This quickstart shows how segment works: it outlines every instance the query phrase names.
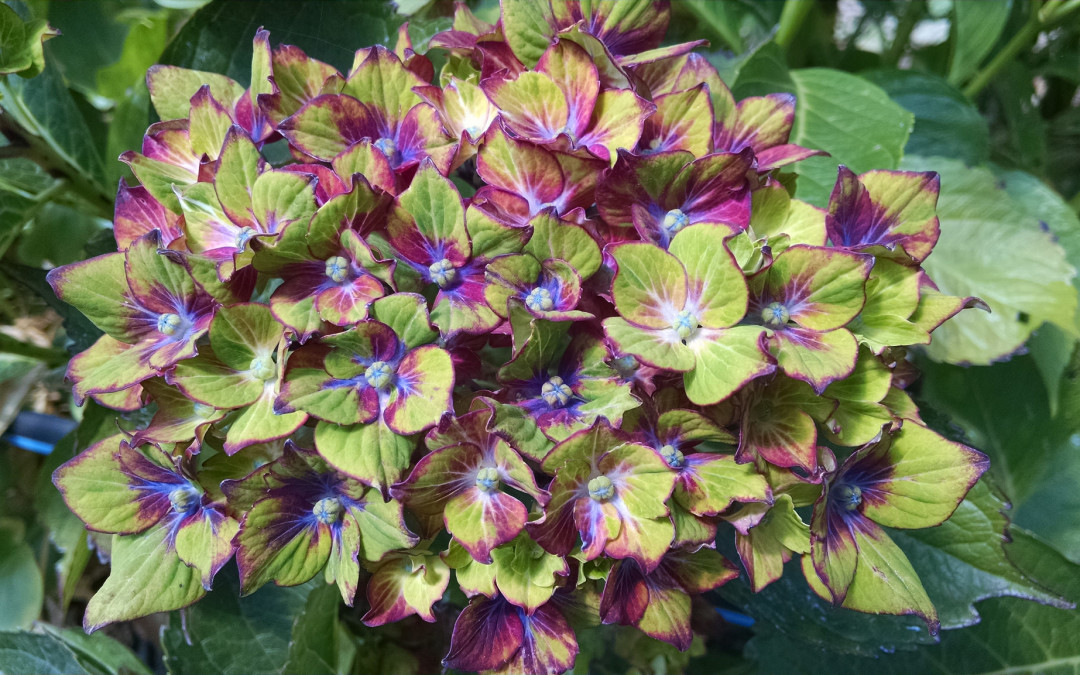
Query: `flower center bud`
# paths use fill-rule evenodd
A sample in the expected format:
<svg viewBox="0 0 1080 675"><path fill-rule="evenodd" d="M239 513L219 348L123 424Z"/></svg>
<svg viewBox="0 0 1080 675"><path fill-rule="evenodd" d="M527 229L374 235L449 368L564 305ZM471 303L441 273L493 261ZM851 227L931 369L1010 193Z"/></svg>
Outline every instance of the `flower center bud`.
<svg viewBox="0 0 1080 675"><path fill-rule="evenodd" d="M602 502L607 500L614 496L615 490L613 483L609 477L602 475L591 479L588 483L588 490L590 498L598 502Z"/></svg>
<svg viewBox="0 0 1080 675"><path fill-rule="evenodd" d="M157 330L163 334L170 336L175 334L178 328L181 326L182 320L180 316L174 313L167 313L159 315L157 323Z"/></svg>
<svg viewBox="0 0 1080 675"><path fill-rule="evenodd" d="M235 243L236 249L240 250L244 248L247 242L256 232L252 227L245 226L237 233Z"/></svg>
<svg viewBox="0 0 1080 675"><path fill-rule="evenodd" d="M681 230L689 224L689 218L684 212L677 208L669 211L665 214L662 224L664 231L671 235L673 235Z"/></svg>
<svg viewBox="0 0 1080 675"><path fill-rule="evenodd" d="M258 356L251 360L249 367L249 372L254 378L265 381L273 379L277 374L277 368L271 357L267 356Z"/></svg>
<svg viewBox="0 0 1080 675"><path fill-rule="evenodd" d="M678 468L682 466L685 458L683 453L673 446L674 445L666 444L660 448L659 453L669 465L674 468Z"/></svg>
<svg viewBox="0 0 1080 675"><path fill-rule="evenodd" d="M172 509L178 513L187 513L195 506L199 497L199 493L193 488L189 486L183 486L172 490L169 494L169 499Z"/></svg>
<svg viewBox="0 0 1080 675"><path fill-rule="evenodd" d="M790 314L787 308L781 302L772 302L761 311L761 317L765 325L777 327L785 325L790 320Z"/></svg>
<svg viewBox="0 0 1080 675"><path fill-rule="evenodd" d="M531 290L525 298L525 302L529 309L536 311L548 311L554 308L554 300L550 292L546 288L536 287Z"/></svg>
<svg viewBox="0 0 1080 675"><path fill-rule="evenodd" d="M318 500L311 511L319 522L326 525L332 525L339 521L342 508L342 504L337 498L329 497Z"/></svg>
<svg viewBox="0 0 1080 675"><path fill-rule="evenodd" d="M481 131L481 127L477 124L472 125L468 126L463 130L469 135L470 138L477 139Z"/></svg>
<svg viewBox="0 0 1080 675"><path fill-rule="evenodd" d="M541 396L548 405L554 408L565 406L573 396L573 392L560 376L554 376L542 385Z"/></svg>
<svg viewBox="0 0 1080 675"><path fill-rule="evenodd" d="M349 263L347 259L341 256L333 256L326 261L325 266L325 275L336 283L341 283L347 278L349 269Z"/></svg>
<svg viewBox="0 0 1080 675"><path fill-rule="evenodd" d="M455 280L457 275L457 271L449 260L445 258L434 263L429 266L429 274L432 281L437 284L440 288L444 288Z"/></svg>
<svg viewBox="0 0 1080 675"><path fill-rule="evenodd" d="M217 409L212 406L197 402L193 404L192 416L203 418L208 418L214 415Z"/></svg>
<svg viewBox="0 0 1080 675"><path fill-rule="evenodd" d="M365 371L364 376L369 385L377 389L384 389L389 386L395 372L393 367L389 364L383 361L377 361L368 366Z"/></svg>
<svg viewBox="0 0 1080 675"><path fill-rule="evenodd" d="M392 157L397 150L396 145L393 139L384 137L375 141L373 145L385 155L389 158Z"/></svg>
<svg viewBox="0 0 1080 675"><path fill-rule="evenodd" d="M834 488L835 501L847 511L853 511L857 509L862 501L862 491L858 486L846 484L840 484Z"/></svg>
<svg viewBox="0 0 1080 675"><path fill-rule="evenodd" d="M680 338L685 340L690 337L696 332L699 325L697 318L686 310L682 310L676 316L672 324L672 328Z"/></svg>
<svg viewBox="0 0 1080 675"><path fill-rule="evenodd" d="M494 467L487 467L479 469L475 481L476 485L484 492L493 492L498 489L500 482L498 469Z"/></svg>

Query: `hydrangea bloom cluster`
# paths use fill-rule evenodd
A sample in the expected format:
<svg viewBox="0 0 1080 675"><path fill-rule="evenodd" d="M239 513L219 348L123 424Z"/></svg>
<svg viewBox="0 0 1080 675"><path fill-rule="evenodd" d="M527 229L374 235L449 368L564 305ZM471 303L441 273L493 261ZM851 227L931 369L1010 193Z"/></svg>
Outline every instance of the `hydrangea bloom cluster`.
<svg viewBox="0 0 1080 675"><path fill-rule="evenodd" d="M984 456L929 431L904 388L914 378L904 348L927 343L934 328L974 301L940 294L920 266L938 239L936 174L841 169L827 210L791 198L782 168L819 152L788 143L797 101L785 94L736 100L694 44L660 47L670 12L665 2L580 3L504 0L499 24L484 24L459 3L452 28L430 41L446 61L439 74L400 31L396 48L361 48L347 74L257 33L249 87L213 73L156 66L147 78L161 120L149 128L140 152L124 153L138 184L120 186L114 219L118 251L52 271L52 287L105 333L68 368L75 395L121 411L154 410L148 423L92 445L54 474L69 506L93 531L112 534L112 575L86 608L86 629L188 605L203 596L221 567L235 556L245 594L269 582L295 586L322 574L372 627L415 614L429 622L453 582L469 599L457 620L445 666L462 670L552 673L571 669L578 650L574 628L602 623L630 625L685 650L692 642L691 603L743 572L756 591L777 579L793 555L816 593L854 611L921 615L935 631L936 614L908 560L882 527L923 529L945 521L988 465ZM741 568L715 551L716 536L735 538Z"/></svg>

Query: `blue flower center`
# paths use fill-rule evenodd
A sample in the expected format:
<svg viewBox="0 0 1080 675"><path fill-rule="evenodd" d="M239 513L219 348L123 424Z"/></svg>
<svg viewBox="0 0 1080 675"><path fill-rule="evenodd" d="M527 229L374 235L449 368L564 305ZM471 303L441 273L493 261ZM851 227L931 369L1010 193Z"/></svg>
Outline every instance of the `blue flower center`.
<svg viewBox="0 0 1080 675"><path fill-rule="evenodd" d="M609 477L602 475L590 480L587 485L590 498L598 502L603 502L613 497L615 493L614 485Z"/></svg>
<svg viewBox="0 0 1080 675"><path fill-rule="evenodd" d="M432 281L437 284L440 288L444 288L455 280L457 273L456 269L449 260L445 258L434 263L429 266L429 275Z"/></svg>
<svg viewBox="0 0 1080 675"><path fill-rule="evenodd" d="M777 302L772 302L761 310L761 318L765 325L775 327L783 326L790 320L790 313L784 304Z"/></svg>
<svg viewBox="0 0 1080 675"><path fill-rule="evenodd" d="M853 511L857 509L862 502L862 491L857 485L839 484L833 488L833 496L837 504L847 511Z"/></svg>
<svg viewBox="0 0 1080 675"><path fill-rule="evenodd" d="M672 323L672 328L680 338L685 340L690 337L696 332L699 325L697 317L686 310L682 310L676 316Z"/></svg>
<svg viewBox="0 0 1080 675"><path fill-rule="evenodd" d="M340 518L342 507L341 503L337 498L329 497L318 500L312 509L312 513L319 522L326 525L334 525Z"/></svg>
<svg viewBox="0 0 1080 675"><path fill-rule="evenodd" d="M525 298L525 302L528 308L534 311L550 311L554 306L554 300L551 294L547 289L540 287L536 287L531 290Z"/></svg>
<svg viewBox="0 0 1080 675"><path fill-rule="evenodd" d="M236 249L243 250L246 244L256 232L252 227L245 226L236 234L235 245Z"/></svg>
<svg viewBox="0 0 1080 675"><path fill-rule="evenodd" d="M325 266L325 275L336 283L341 283L347 278L349 270L349 263L347 259L342 256L333 256L326 261Z"/></svg>
<svg viewBox="0 0 1080 675"><path fill-rule="evenodd" d="M493 492L498 489L500 482L499 473L497 467L483 467L478 472L475 481L476 486L485 492Z"/></svg>
<svg viewBox="0 0 1080 675"><path fill-rule="evenodd" d="M392 138L380 138L372 144L385 155L389 158L393 157L397 150L396 144Z"/></svg>
<svg viewBox="0 0 1080 675"><path fill-rule="evenodd" d="M569 402L573 395L571 388L567 385L561 377L554 376L542 385L541 396L546 403L553 408L558 408L564 406Z"/></svg>
<svg viewBox="0 0 1080 675"><path fill-rule="evenodd" d="M666 444L660 448L659 453L669 465L674 468L678 468L682 466L685 459L684 454L672 445Z"/></svg>
<svg viewBox="0 0 1080 675"><path fill-rule="evenodd" d="M192 486L183 486L172 490L168 495L172 510L178 513L187 513L193 509L199 499L199 494Z"/></svg>
<svg viewBox="0 0 1080 675"><path fill-rule="evenodd" d="M364 376L369 385L377 389L385 389L390 385L395 372L394 368L386 362L382 361L377 361L368 366L365 371Z"/></svg>
<svg viewBox="0 0 1080 675"><path fill-rule="evenodd" d="M182 324L182 319L178 314L172 313L165 313L158 316L157 327L158 331L165 335L171 336L175 334Z"/></svg>
<svg viewBox="0 0 1080 675"><path fill-rule="evenodd" d="M689 218L684 212L677 208L671 210L666 213L662 222L662 227L667 234L674 235L689 224Z"/></svg>
<svg viewBox="0 0 1080 675"><path fill-rule="evenodd" d="M277 373L276 365L270 356L257 356L250 362L249 369L250 376L263 381L268 381L276 377Z"/></svg>

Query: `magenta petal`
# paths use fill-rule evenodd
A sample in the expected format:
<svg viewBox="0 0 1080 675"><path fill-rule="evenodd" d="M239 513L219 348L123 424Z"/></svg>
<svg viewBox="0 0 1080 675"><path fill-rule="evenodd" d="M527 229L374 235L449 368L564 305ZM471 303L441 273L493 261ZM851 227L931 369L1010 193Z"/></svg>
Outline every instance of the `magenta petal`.
<svg viewBox="0 0 1080 675"><path fill-rule="evenodd" d="M495 670L507 664L521 648L524 636L524 627L519 610L502 598L488 599L474 599L461 613L455 623L449 652L442 664L449 668L471 672Z"/></svg>

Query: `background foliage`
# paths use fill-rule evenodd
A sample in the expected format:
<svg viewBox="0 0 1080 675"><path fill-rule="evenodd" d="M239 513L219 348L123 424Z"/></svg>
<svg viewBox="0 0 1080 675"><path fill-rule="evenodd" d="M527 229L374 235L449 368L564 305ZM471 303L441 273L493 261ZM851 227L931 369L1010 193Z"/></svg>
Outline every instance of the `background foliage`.
<svg viewBox="0 0 1080 675"><path fill-rule="evenodd" d="M933 530L894 535L921 575L946 627L937 643L910 618L866 616L832 608L810 592L797 568L756 596L742 580L728 584L710 598L723 613L696 618L702 639L685 655L628 629L583 639L577 672L888 673L1080 673L1080 538L1080 315L1076 312L1080 234L1080 0L743 1L675 0L669 42L709 38L708 53L738 98L785 90L799 96L792 142L830 152L797 165L797 197L821 205L827 200L838 162L860 172L880 167L940 171L941 239L926 268L947 294L982 296L993 313L967 312L942 328L917 360L923 376L913 389L930 425L991 455L991 477L976 487L952 520ZM234 572L225 572L207 599L187 612L149 618L86 636L78 628L84 603L106 576L107 540L88 537L47 480L54 467L113 429L111 414L93 406L74 408L61 375L69 353L84 349L97 334L93 325L55 299L43 280L46 269L111 250L110 222L115 185L128 170L114 158L139 144L152 115L143 73L154 62L211 70L248 82L252 34L262 25L275 43L291 43L343 70L357 47L388 42L406 17L417 47L450 24L451 4L442 0L344 1L113 0L70 2L37 0L0 9L0 79L0 426L6 429L0 458L0 672L27 672L429 672L442 654L427 653L424 634L405 625L363 630L358 611L341 612L332 588L268 588L239 600ZM20 425L10 426L21 409L78 421L78 427L53 419L36 435L56 447L48 456L30 453ZM63 34L34 50L45 21ZM497 3L470 3L482 19L497 17ZM449 630L440 621L425 631Z"/></svg>

